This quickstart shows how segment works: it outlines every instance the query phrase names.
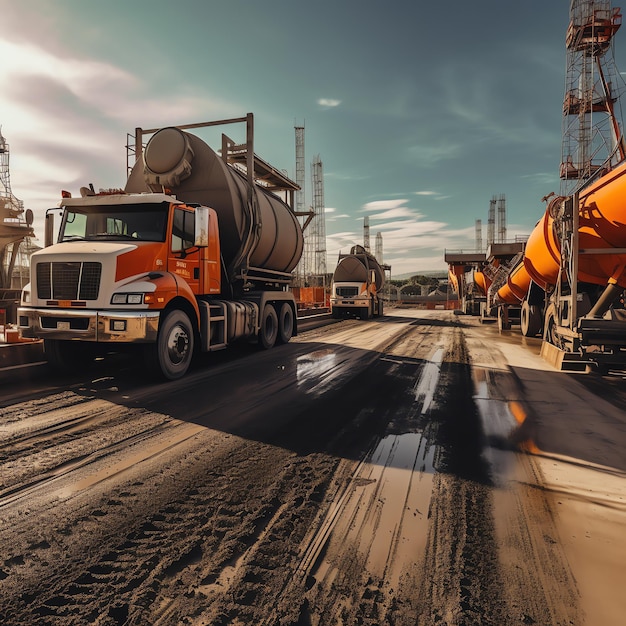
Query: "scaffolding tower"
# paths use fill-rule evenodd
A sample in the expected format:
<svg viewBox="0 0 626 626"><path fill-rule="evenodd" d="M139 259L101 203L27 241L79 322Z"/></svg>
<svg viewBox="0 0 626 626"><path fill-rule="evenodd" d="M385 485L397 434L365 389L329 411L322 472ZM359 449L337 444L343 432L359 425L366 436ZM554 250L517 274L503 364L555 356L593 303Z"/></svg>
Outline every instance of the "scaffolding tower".
<svg viewBox="0 0 626 626"><path fill-rule="evenodd" d="M375 240L375 257L378 262L381 266L384 264L383 253L383 240L381 232L377 232Z"/></svg>
<svg viewBox="0 0 626 626"><path fill-rule="evenodd" d="M504 194L501 194L497 200L497 216L498 238L498 243L505 243L507 237L506 214L506 199Z"/></svg>
<svg viewBox="0 0 626 626"><path fill-rule="evenodd" d="M363 242L363 247L369 254L370 250L370 232L369 217L365 215L364 219Z"/></svg>
<svg viewBox="0 0 626 626"><path fill-rule="evenodd" d="M495 243L495 224L496 204L496 200L495 196L490 200L490 204L488 216L487 237L487 245L488 247L494 243Z"/></svg>
<svg viewBox="0 0 626 626"><path fill-rule="evenodd" d="M613 108L624 90L624 83L616 69L612 43L614 35L621 26L622 16L619 8L612 8L610 0L570 0L570 19L566 36L566 80L563 107L561 163L560 167L561 195L570 195L597 173L601 175L626 158L625 142Z"/></svg>
<svg viewBox="0 0 626 626"><path fill-rule="evenodd" d="M300 189L296 191L295 198L295 209L296 213L303 213L304 209L305 195L305 163L304 134L305 130L304 125L301 126L295 125L295 180ZM305 247L300 261L297 267L296 272L301 281L304 281L309 269L307 264L306 243L306 233L305 236Z"/></svg>
<svg viewBox="0 0 626 626"><path fill-rule="evenodd" d="M311 179L313 191L313 210L314 216L310 228L310 247L312 255L311 272L314 276L323 276L327 273L326 248L325 209L324 187L323 174L323 164L319 155L314 157L311 166Z"/></svg>
<svg viewBox="0 0 626 626"><path fill-rule="evenodd" d="M475 252L479 253L483 251L482 234L482 219L477 219L475 223Z"/></svg>
<svg viewBox="0 0 626 626"><path fill-rule="evenodd" d="M7 305L3 302L7 298L11 300L28 279L23 270L27 268L28 262L22 245L31 247L30 238L35 235L32 227L33 217L32 211L28 210L23 218L24 210L23 202L15 197L11 191L9 166L10 154L9 146L0 130L0 304L2 309ZM19 271L19 284L15 286L13 278L15 271Z"/></svg>

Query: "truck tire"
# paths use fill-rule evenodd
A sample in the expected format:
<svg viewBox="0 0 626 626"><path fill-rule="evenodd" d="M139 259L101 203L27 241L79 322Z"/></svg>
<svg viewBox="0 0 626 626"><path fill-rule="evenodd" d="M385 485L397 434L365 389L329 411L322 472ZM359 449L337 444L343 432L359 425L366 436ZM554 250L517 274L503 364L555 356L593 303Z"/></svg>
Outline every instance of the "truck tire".
<svg viewBox="0 0 626 626"><path fill-rule="evenodd" d="M553 345L560 348L560 342L556 334L557 320L556 309L554 305L550 304L547 309L545 314L544 329L544 340Z"/></svg>
<svg viewBox="0 0 626 626"><path fill-rule="evenodd" d="M278 334L278 317L275 308L270 304L266 304L262 313L260 327L258 335L259 346L264 349L269 349L273 347L276 341Z"/></svg>
<svg viewBox="0 0 626 626"><path fill-rule="evenodd" d="M44 339L44 355L49 365L55 370L59 372L75 372L84 368L87 363L91 360L91 356L90 346L82 343L66 340L60 340Z"/></svg>
<svg viewBox="0 0 626 626"><path fill-rule="evenodd" d="M543 323L540 307L536 305L530 305L528 301L524 300L521 307L520 318L520 323L522 335L526 337L535 337L541 332Z"/></svg>
<svg viewBox="0 0 626 626"><path fill-rule="evenodd" d="M159 324L159 330L154 350L159 373L167 379L175 380L185 375L191 363L194 347L194 334L192 325L186 313L181 310L175 309L166 314Z"/></svg>
<svg viewBox="0 0 626 626"><path fill-rule="evenodd" d="M294 315L292 307L287 303L282 303L278 317L278 340L280 344L288 343L293 335L294 327Z"/></svg>
<svg viewBox="0 0 626 626"><path fill-rule="evenodd" d="M511 330L511 323L505 310L504 306L499 306L497 311L498 319L498 328L500 331L507 330Z"/></svg>

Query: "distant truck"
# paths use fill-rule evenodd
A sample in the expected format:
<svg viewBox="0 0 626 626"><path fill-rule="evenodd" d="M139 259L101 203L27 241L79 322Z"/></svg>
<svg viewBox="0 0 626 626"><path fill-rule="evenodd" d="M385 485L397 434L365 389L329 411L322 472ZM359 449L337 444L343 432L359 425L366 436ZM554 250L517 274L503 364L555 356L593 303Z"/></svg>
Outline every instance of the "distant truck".
<svg viewBox="0 0 626 626"><path fill-rule="evenodd" d="M374 256L369 253L362 246L356 245L351 248L350 254L340 254L337 266L333 275L330 304L332 316L336 318L352 316L362 319L379 316L383 314L382 290L385 282L385 278L383 269Z"/></svg>
<svg viewBox="0 0 626 626"><path fill-rule="evenodd" d="M52 245L54 226L52 209L46 215L46 248L32 255L30 283L23 289L18 315L19 328L23 337L43 338L46 358L54 367L63 370L75 367L97 347L138 349L146 366L167 379L178 379L187 372L194 352L219 350L238 340L253 340L266 349L289 340L297 331L296 304L290 288L293 271L302 254L304 233L291 207L298 185L253 153L253 115L240 118L148 131L137 129L135 161L124 190L95 193L93 187L81 189L81 198L64 197L61 203L62 217L57 242ZM221 156L199 138L183 129L245 122L247 143L239 145L223 134ZM152 134L144 150L141 135Z"/></svg>

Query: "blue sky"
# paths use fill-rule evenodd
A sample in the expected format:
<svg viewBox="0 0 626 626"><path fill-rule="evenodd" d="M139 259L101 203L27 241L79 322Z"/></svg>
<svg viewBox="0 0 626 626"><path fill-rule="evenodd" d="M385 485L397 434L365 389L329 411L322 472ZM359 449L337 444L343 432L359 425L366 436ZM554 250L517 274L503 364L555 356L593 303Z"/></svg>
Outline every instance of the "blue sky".
<svg viewBox="0 0 626 626"><path fill-rule="evenodd" d="M97 188L124 186L126 170L126 139L136 126L148 128L255 115L255 149L263 158L295 178L295 124L305 124L306 204L311 204L310 163L319 154L324 170L328 267L334 269L338 252L362 242L363 218L369 215L372 246L377 232L383 233L384 260L392 266L392 276L444 268L444 249L474 250L475 219L482 219L485 239L490 198L506 194L508 238L528 234L545 209L540 198L559 188L562 105L565 81L565 34L569 17L568 0L509 2L491 0L434 2L355 0L179 0L175 2L159 0L0 0L2 23L0 34L0 124L11 149L11 181L13 193L35 212L38 235L46 208L57 205L61 188L76 192L90 182ZM626 28L615 36L617 68L626 69Z"/></svg>

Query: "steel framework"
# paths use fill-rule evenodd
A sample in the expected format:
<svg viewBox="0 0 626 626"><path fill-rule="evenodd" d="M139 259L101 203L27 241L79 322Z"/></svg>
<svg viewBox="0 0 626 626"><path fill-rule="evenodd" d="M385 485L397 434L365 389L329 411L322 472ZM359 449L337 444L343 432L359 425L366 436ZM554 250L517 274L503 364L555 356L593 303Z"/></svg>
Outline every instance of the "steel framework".
<svg viewBox="0 0 626 626"><path fill-rule="evenodd" d="M612 44L614 35L621 26L622 16L619 8L612 8L610 0L570 0L570 19L566 35L566 80L563 107L561 163L560 167L561 195L568 196L583 185L596 173L601 174L609 170L626 157L624 138L613 108L624 90L624 84L616 69Z"/></svg>
<svg viewBox="0 0 626 626"><path fill-rule="evenodd" d="M323 171L323 164L318 154L313 160L311 166L311 177L313 192L313 210L314 216L311 225L310 242L310 246L312 254L312 265L311 263L312 274L319 276L324 276L327 272L327 261L325 217L325 205Z"/></svg>
<svg viewBox="0 0 626 626"><path fill-rule="evenodd" d="M15 197L11 191L9 166L10 154L9 146L0 131L0 298L4 297L2 290L10 290L12 286L12 279L15 268L24 264L22 244L30 245L29 238L35 235L32 226L32 213L29 209L26 214L26 220L22 216L24 209L23 202Z"/></svg>

